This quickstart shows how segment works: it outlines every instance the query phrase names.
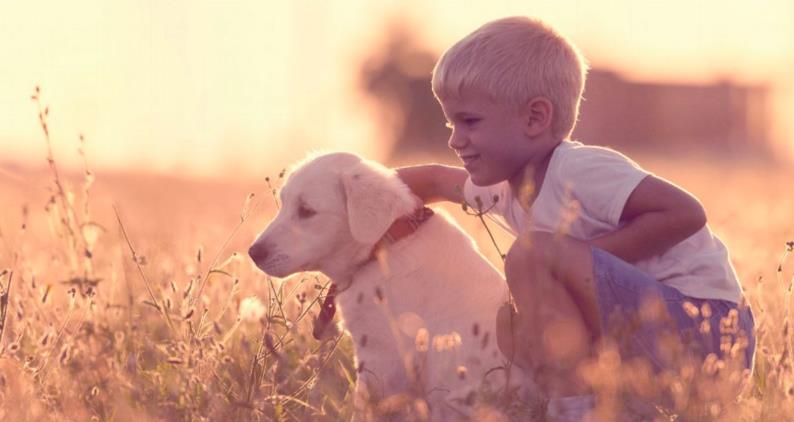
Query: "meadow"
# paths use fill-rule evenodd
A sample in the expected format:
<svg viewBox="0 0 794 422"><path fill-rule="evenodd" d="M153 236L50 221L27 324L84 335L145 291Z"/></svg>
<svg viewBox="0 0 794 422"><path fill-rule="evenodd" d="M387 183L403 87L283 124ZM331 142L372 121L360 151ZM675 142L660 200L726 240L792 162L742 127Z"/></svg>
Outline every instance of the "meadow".
<svg viewBox="0 0 794 422"><path fill-rule="evenodd" d="M311 323L329 281L320 274L304 273L286 280L273 280L256 269L246 255L247 247L279 207L276 193L287 163L264 170L259 178L242 180L203 179L135 173L92 172L88 153L85 171L62 171L51 153L43 168L3 167L0 171L0 313L0 420L148 421L187 420L348 420L352 415L352 389L356 375L350 338L340 335L320 343L311 337ZM634 157L647 168L685 187L701 199L707 210L710 226L727 244L756 318L758 344L753 376L730 371L730 365L714 360L659 379L632 377L613 354L602 353L587 371L595 389L614 398L623 388L669 388L675 395L679 413L701 420L776 421L794 419L790 312L794 265L788 257L794 238L794 196L790 195L794 170L762 161L640 154ZM421 397L399 396L373 404L369 417L376 421L409 407L412 420L427 415ZM480 220L451 205L444 205L476 240L485 254L498 266L500 258ZM476 420L507 420L507 407L497 399L476 409ZM503 251L511 240L490 225ZM65 141L50 139L43 112L43 143ZM701 371L715 375L707 381L696 381ZM735 388L742 390L738 398L730 397ZM73 144L82 149L82 139Z"/></svg>

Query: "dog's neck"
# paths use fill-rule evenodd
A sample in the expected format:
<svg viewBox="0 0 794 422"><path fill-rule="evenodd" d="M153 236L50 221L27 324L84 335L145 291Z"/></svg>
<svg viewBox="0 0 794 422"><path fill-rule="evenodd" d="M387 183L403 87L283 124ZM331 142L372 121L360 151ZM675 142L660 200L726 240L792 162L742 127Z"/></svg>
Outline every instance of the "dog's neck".
<svg viewBox="0 0 794 422"><path fill-rule="evenodd" d="M375 245L357 243L352 239L337 250L330 259L326 260L321 271L333 281L338 287L342 291L348 287L352 281L356 272L363 266L376 259L378 254L390 245L412 234L435 213L428 207L422 207L410 214L399 218L393 222L389 228Z"/></svg>
<svg viewBox="0 0 794 422"><path fill-rule="evenodd" d="M321 264L320 271L328 277L334 283L343 288L351 283L354 276L363 263L367 262L373 246L360 244L351 240L347 242Z"/></svg>
<svg viewBox="0 0 794 422"><path fill-rule="evenodd" d="M386 256L384 252L389 245L414 233L420 226L435 214L429 207L418 208L414 213L402 217L394 221L386 232L376 244L364 247L341 248L339 252L335 253L329 263L342 263L349 262L357 264L352 265L343 265L338 269L328 266L321 270L332 280L332 284L321 306L321 310L315 322L313 336L318 340L322 339L327 327L333 319L336 309L336 295L348 289L352 285L356 272L365 265L374 260L379 260ZM348 257L356 257L352 260L347 260ZM358 242L350 242L350 245L354 245ZM365 256L362 252L366 252Z"/></svg>

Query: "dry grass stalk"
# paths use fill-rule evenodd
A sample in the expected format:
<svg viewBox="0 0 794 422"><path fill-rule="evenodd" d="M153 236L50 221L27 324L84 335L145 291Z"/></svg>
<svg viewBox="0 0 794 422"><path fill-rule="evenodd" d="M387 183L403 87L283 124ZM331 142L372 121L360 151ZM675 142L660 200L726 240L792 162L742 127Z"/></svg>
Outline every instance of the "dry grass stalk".
<svg viewBox="0 0 794 422"><path fill-rule="evenodd" d="M357 371L352 356L353 340L341 334L319 343L311 339L311 320L329 282L311 273L278 282L261 275L241 255L221 261L229 248L238 248L235 235L256 229L245 226L256 206L248 195L241 213L229 234L221 233L201 243L163 223L156 224L157 236L141 236L140 247L153 248L167 244L144 265L117 210L108 209L106 220L119 224L121 237L91 239L105 230L90 216L89 198L102 193L92 192L93 174L88 169L84 138L79 137L84 169L82 190L75 195L53 157L47 108L39 101L40 90L35 90L40 122L47 143L49 172L53 185L45 222L24 206L21 238L2 239L9 253L0 255L0 266L9 267L0 277L0 419L113 420L132 413L142 420L349 420L353 413L352 397ZM712 359L649 379L639 363L618 360L605 349L586 369L600 398L598 414L612 415L629 392L647 396L667 391L674 402L670 413L659 413L659 420L669 420L675 414L697 420L790 420L794 414L794 373L792 366L791 327L780 322L790 320L790 256L794 243L787 243L782 258L779 253L780 236L791 236L789 216L765 230L742 234L741 230L754 219L723 212L712 221L738 221L719 227L737 239L769 239L769 246L743 245L734 248L744 274L752 274L744 288L756 314L758 349L755 372L751 378L731 367L730 359ZM485 404L476 413L481 420L505 420L512 415L523 415L520 420L541 420L544 403L517 403L511 395L495 386L480 393ZM370 420L403 414L421 421L429 412L421 390L404 395L374 399L363 412ZM252 294L264 299L262 322L238 323L239 302ZM208 227L227 216L194 210L198 224ZM116 185L101 203L116 203L129 192ZM742 350L742 339L722 344L732 357ZM211 245L218 252L207 262L204 247L199 255L195 244ZM709 330L731 332L736 325L730 318ZM794 202L774 196L781 209L794 210ZM152 217L134 221L154 222L172 210L164 208ZM481 240L495 242L499 236L486 228ZM483 210L477 208L470 229L477 230ZM52 223L52 233L37 234L36 227ZM430 353L435 343L429 333L422 346ZM454 342L454 336L435 341L438 348ZM125 269L127 253L132 255L136 268ZM774 272L778 282L765 282L761 276ZM138 276L144 281L142 290L128 281ZM690 309L691 317L702 318L704 309ZM279 205L275 189L268 179L266 187ZM762 191L746 188L742 192L757 194ZM406 344L406 350L415 351L416 344ZM727 202L723 209L740 209Z"/></svg>

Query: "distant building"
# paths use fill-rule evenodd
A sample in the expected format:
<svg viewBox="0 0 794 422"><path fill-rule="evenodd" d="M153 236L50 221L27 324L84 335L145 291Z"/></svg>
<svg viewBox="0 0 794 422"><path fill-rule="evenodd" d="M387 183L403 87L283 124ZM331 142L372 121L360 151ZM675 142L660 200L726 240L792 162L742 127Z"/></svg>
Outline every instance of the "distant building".
<svg viewBox="0 0 794 422"><path fill-rule="evenodd" d="M732 153L765 153L769 148L769 129L768 88L763 86L742 86L726 81L705 85L666 84L629 81L610 71L593 69L588 76L579 120L572 139L579 139L586 143L636 149L711 150Z"/></svg>
<svg viewBox="0 0 794 422"><path fill-rule="evenodd" d="M702 85L671 84L630 81L613 72L601 69L591 69L587 80L579 121L572 137L588 144L612 146L622 149L680 152L697 150L734 154L764 154L770 151L768 88L763 86L744 86L728 81ZM431 73L438 56L415 38L412 32L400 24L395 24L388 29L384 44L373 50L373 55L362 65L360 85L377 106L384 130L383 142L389 142L393 159L407 158L419 153L452 157L445 143L450 131L444 127L444 117L431 91L430 82Z"/></svg>

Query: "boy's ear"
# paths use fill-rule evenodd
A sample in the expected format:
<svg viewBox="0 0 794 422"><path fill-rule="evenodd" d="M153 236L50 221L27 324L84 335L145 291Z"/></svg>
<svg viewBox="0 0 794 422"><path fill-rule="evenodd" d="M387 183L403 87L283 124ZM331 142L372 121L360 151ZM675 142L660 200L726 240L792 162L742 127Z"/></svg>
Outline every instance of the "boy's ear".
<svg viewBox="0 0 794 422"><path fill-rule="evenodd" d="M534 137L539 135L551 128L554 115L554 107L550 100L543 96L539 96L532 99L527 103L523 111L523 116L525 120L525 129L527 136Z"/></svg>
<svg viewBox="0 0 794 422"><path fill-rule="evenodd" d="M416 201L407 186L402 183L394 172L390 173L386 170L377 168L366 161L362 161L341 173L341 182L345 196L349 227L354 240L364 244L374 244L382 237L396 219L413 211L416 206Z"/></svg>

